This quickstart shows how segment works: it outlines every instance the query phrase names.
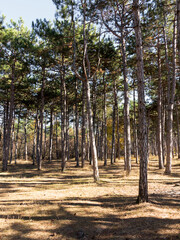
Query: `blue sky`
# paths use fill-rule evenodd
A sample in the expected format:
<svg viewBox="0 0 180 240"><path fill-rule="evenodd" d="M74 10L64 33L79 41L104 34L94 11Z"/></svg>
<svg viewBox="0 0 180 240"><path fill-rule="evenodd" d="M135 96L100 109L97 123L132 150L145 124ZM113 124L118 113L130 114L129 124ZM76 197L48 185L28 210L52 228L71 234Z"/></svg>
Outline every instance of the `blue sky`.
<svg viewBox="0 0 180 240"><path fill-rule="evenodd" d="M48 20L53 20L56 9L54 4L53 4L52 0L0 0L0 15L4 14L6 17L6 22L10 22L10 18L16 21L21 17L23 18L25 26L26 26L31 29L31 25L32 21L34 21L38 18L42 18L42 19L46 18Z"/></svg>

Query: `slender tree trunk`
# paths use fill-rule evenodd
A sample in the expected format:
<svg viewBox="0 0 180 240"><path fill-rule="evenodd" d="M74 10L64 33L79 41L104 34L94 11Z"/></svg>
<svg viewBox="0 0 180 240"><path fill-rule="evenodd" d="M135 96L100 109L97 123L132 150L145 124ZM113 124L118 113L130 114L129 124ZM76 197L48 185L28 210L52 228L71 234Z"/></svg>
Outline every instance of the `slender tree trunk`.
<svg viewBox="0 0 180 240"><path fill-rule="evenodd" d="M140 15L139 0L133 0L133 10L134 24L136 43L136 47L137 69L138 91L138 95L139 125L139 139L140 161L140 169L139 190L139 195L137 201L138 203L143 202L147 202L148 200L148 190L147 169L147 135L146 114L145 104L144 85L144 72L143 55L142 42L142 38L140 22Z"/></svg>
<svg viewBox="0 0 180 240"><path fill-rule="evenodd" d="M56 159L59 159L59 154L58 141L58 125L57 114L56 117Z"/></svg>
<svg viewBox="0 0 180 240"><path fill-rule="evenodd" d="M40 116L40 133L39 148L38 170L41 170L42 166L42 158L43 142L43 128L44 112L44 104L45 106L44 100L44 96L45 80L45 66L43 66L42 69L42 78L41 93L41 101Z"/></svg>
<svg viewBox="0 0 180 240"><path fill-rule="evenodd" d="M120 159L120 120L119 113L119 109L117 109L117 157L119 161Z"/></svg>
<svg viewBox="0 0 180 240"><path fill-rule="evenodd" d="M106 85L105 76L105 72L103 75L104 92L104 108L103 112L104 120L104 142L103 140L104 144L104 166L108 165L107 164L107 117L106 102Z"/></svg>
<svg viewBox="0 0 180 240"><path fill-rule="evenodd" d="M18 121L16 133L15 149L15 163L16 165L18 154L18 148L19 134L20 123L20 119L21 107L18 115Z"/></svg>
<svg viewBox="0 0 180 240"><path fill-rule="evenodd" d="M165 114L166 116L165 111L165 101L164 97L165 99L164 94L164 90L162 94L163 98L162 111L162 144L163 158L163 166L165 163L165 155L166 150L165 148L166 146L165 141L166 143L165 138L165 118L166 118Z"/></svg>
<svg viewBox="0 0 180 240"><path fill-rule="evenodd" d="M15 125L14 127L15 123L15 110L13 114L12 127L12 133L11 142L11 146L10 153L11 151L10 158L10 165L12 163L13 157L13 153L15 138Z"/></svg>
<svg viewBox="0 0 180 240"><path fill-rule="evenodd" d="M179 122L179 118L178 103L178 98L177 100L176 111L176 115L177 129L177 142L178 156L178 160L180 157L180 137Z"/></svg>
<svg viewBox="0 0 180 240"><path fill-rule="evenodd" d="M180 66L180 0L176 0L177 8L177 46L178 52L179 64L179 68Z"/></svg>
<svg viewBox="0 0 180 240"><path fill-rule="evenodd" d="M67 103L66 117L66 151L67 161L69 161L70 157L70 153L69 148L70 144L69 146L69 110L68 105Z"/></svg>
<svg viewBox="0 0 180 240"><path fill-rule="evenodd" d="M134 82L133 97L133 104L134 120L134 156L136 159L136 164L138 164L138 142L137 129L136 114L136 103L135 88L135 80Z"/></svg>
<svg viewBox="0 0 180 240"><path fill-rule="evenodd" d="M45 127L44 132L44 148L43 157L43 161L45 159L46 155L47 141L47 117L48 113L46 111L45 118L45 125L44 129Z"/></svg>
<svg viewBox="0 0 180 240"><path fill-rule="evenodd" d="M86 115L86 119L87 133L87 144L86 148L87 156L87 160L91 166L92 160L90 152L91 150L90 144L90 140L89 127L89 121L88 112ZM87 103L87 100L86 101Z"/></svg>
<svg viewBox="0 0 180 240"><path fill-rule="evenodd" d="M36 139L36 163L39 164L40 158L40 145L39 147L40 139L40 125L39 116L39 112L37 109L37 124Z"/></svg>
<svg viewBox="0 0 180 240"><path fill-rule="evenodd" d="M126 156L126 169L127 175L129 175L131 170L131 140L130 129L130 125L129 106L128 86L127 73L127 69L126 50L126 45L124 33L124 27L122 27L121 30L121 46L123 65L123 69L124 87L124 127L125 129L124 134L126 135L125 139L125 143L126 147L125 146L126 152L125 150ZM123 15L121 19L121 25L124 26L124 3L123 5Z"/></svg>
<svg viewBox="0 0 180 240"><path fill-rule="evenodd" d="M171 172L172 158L173 158L172 154L173 146L173 117L174 99L175 95L176 79L176 35L175 20L174 22L173 41L173 77L172 82L169 78L170 82L168 82L168 104L167 111L168 109L167 133L167 152L166 167L165 172L166 174L170 174Z"/></svg>
<svg viewBox="0 0 180 240"><path fill-rule="evenodd" d="M2 165L3 163L2 169L3 171L7 171L7 163L8 165L7 158L7 134L8 120L9 104L8 100L5 104L4 102L4 109L3 124L4 125L3 132L3 158Z"/></svg>
<svg viewBox="0 0 180 240"><path fill-rule="evenodd" d="M36 117L34 129L33 142L33 152L32 156L33 160L33 165L35 165L35 161L36 151L36 139L37 125L37 115Z"/></svg>
<svg viewBox="0 0 180 240"><path fill-rule="evenodd" d="M86 80L87 99L87 109L89 121L89 131L90 135L91 149L93 164L93 173L94 179L96 182L99 181L99 173L98 166L97 151L95 142L95 138L93 128L93 121L92 112L90 96L90 89L89 80Z"/></svg>
<svg viewBox="0 0 180 240"><path fill-rule="evenodd" d="M97 100L96 97L97 99L96 94L96 78L93 79L92 90L92 102L93 116L93 128L95 133L96 119L96 110L97 106L96 101Z"/></svg>
<svg viewBox="0 0 180 240"><path fill-rule="evenodd" d="M86 143L85 136L86 132L85 121L86 116L85 118L85 101L86 103L85 94L85 85L83 81L82 86L82 133L81 148L81 165L83 169L85 161L86 149Z"/></svg>
<svg viewBox="0 0 180 240"><path fill-rule="evenodd" d="M24 132L24 158L26 162L28 160L28 156L27 141L27 116L25 117Z"/></svg>
<svg viewBox="0 0 180 240"><path fill-rule="evenodd" d="M51 107L50 116L50 127L49 142L49 162L53 161L52 160L52 156L53 148L52 150L53 146L53 107Z"/></svg>
<svg viewBox="0 0 180 240"><path fill-rule="evenodd" d="M79 167L79 121L78 106L78 84L77 79L76 77L75 86L75 155L76 167Z"/></svg>
<svg viewBox="0 0 180 240"><path fill-rule="evenodd" d="M67 97L66 91L65 74L64 63L64 59L62 56L62 63L61 80L61 93L62 97L61 112L61 136L62 154L62 158L61 169L63 173L66 167L67 158L66 151L66 123L67 125L66 117L67 101L66 97Z"/></svg>
<svg viewBox="0 0 180 240"><path fill-rule="evenodd" d="M112 142L111 157L111 164L114 164L115 154L115 128L116 122L115 123L116 119L116 118L115 103L113 106L113 112L112 127Z"/></svg>
<svg viewBox="0 0 180 240"><path fill-rule="evenodd" d="M9 156L10 143L11 135L12 124L14 108L14 92L15 74L15 60L14 63L12 65L12 76L10 90L10 100L9 113L7 114L6 115L5 121L7 121L7 126L4 132L4 145L5 143L3 154L3 162L2 169L3 171L7 171L7 168Z"/></svg>
<svg viewBox="0 0 180 240"><path fill-rule="evenodd" d="M161 66L161 56L160 49L159 36L159 32L158 35L158 132L158 151L159 165L159 169L163 169L164 167L163 161L162 142L162 89Z"/></svg>

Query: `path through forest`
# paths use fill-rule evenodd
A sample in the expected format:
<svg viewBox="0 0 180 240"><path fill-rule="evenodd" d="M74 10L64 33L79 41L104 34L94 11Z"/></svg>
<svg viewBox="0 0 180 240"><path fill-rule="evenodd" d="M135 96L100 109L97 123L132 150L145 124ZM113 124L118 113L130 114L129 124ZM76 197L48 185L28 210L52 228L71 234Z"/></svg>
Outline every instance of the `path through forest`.
<svg viewBox="0 0 180 240"><path fill-rule="evenodd" d="M40 173L29 162L19 161L18 166L10 165L8 173L0 173L0 239L7 240L33 240L37 239L48 240L69 240L82 239L110 240L133 239L180 239L180 161L175 159L173 163L172 174L169 176L164 174L164 170L158 170L158 161L156 157L150 157L148 174L149 188L149 203L139 205L135 203L138 193L138 168L133 159L131 175L127 177L123 168L123 160L111 166L104 167L100 160L100 183L96 185L93 181L91 166L86 165L85 169L79 168L75 168L75 162L69 162L65 173L61 173L60 168L60 162L54 161L50 164L44 164L44 168Z"/></svg>

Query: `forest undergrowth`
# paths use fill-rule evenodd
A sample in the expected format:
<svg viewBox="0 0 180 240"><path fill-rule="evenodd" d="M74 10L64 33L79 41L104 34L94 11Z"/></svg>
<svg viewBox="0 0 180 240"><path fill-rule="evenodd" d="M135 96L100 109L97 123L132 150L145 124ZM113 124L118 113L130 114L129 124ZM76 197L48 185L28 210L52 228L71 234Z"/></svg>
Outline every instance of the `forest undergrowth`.
<svg viewBox="0 0 180 240"><path fill-rule="evenodd" d="M0 240L34 240L38 239L47 240L73 240L77 239L88 240L92 239L96 240L165 239L171 240L180 239L180 161L176 158L173 160L172 175L165 175L163 170L158 170L158 160L156 156L151 156L148 165L149 203L136 204L136 200L138 195L138 189L139 167L133 159L132 164L132 171L130 176L126 176L123 165L123 159L119 160L113 165L104 167L103 162L99 161L100 177L100 181L98 184L93 182L92 171L92 167L87 163L84 169L75 167L75 161L68 162L66 171L63 174L60 170L60 162L55 160L50 163L44 162L42 171L37 171L30 161L19 160L17 165L9 165L9 172L0 172Z"/></svg>

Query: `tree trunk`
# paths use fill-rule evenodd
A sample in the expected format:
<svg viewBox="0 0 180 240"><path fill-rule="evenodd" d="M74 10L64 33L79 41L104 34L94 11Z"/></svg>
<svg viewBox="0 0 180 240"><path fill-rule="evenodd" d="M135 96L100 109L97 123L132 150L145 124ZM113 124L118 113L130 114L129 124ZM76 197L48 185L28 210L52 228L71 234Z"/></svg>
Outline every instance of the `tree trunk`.
<svg viewBox="0 0 180 240"><path fill-rule="evenodd" d="M15 110L13 114L12 127L13 125L12 130L11 145L10 154L11 152L10 157L10 165L12 163L13 157L13 152L15 137L15 125L14 127L15 123L14 125L15 121Z"/></svg>
<svg viewBox="0 0 180 240"><path fill-rule="evenodd" d="M68 162L70 158L69 145L69 110L68 105L67 103L66 116L66 152L67 160Z"/></svg>
<svg viewBox="0 0 180 240"><path fill-rule="evenodd" d="M40 140L40 127L39 116L39 112L37 109L37 124L36 139L36 163L39 164L40 154L40 148L39 144Z"/></svg>
<svg viewBox="0 0 180 240"><path fill-rule="evenodd" d="M176 34L175 21L174 21L173 40L173 75L172 82L170 78L168 84L168 104L167 108L168 112L167 120L167 150L166 167L165 172L166 174L170 174L171 172L172 158L173 158L172 154L173 146L173 114L174 102L176 83Z"/></svg>
<svg viewBox="0 0 180 240"><path fill-rule="evenodd" d="M67 98L66 90L65 75L64 63L64 59L62 56L62 63L61 80L61 95L62 99L61 110L61 136L62 154L62 158L61 169L63 173L66 167L67 158L66 151L66 125L67 123L66 118L67 102L66 98Z"/></svg>
<svg viewBox="0 0 180 240"><path fill-rule="evenodd" d="M18 147L19 135L20 121L20 116L21 108L18 115L18 121L16 133L15 149L15 164L16 164L18 156Z"/></svg>
<svg viewBox="0 0 180 240"><path fill-rule="evenodd" d="M52 154L53 148L52 150L53 144L53 107L51 107L50 116L50 127L49 142L49 162L53 161L52 160Z"/></svg>
<svg viewBox="0 0 180 240"><path fill-rule="evenodd" d="M159 32L158 34L158 132L158 151L159 165L159 169L163 169L164 167L163 161L162 142L162 110L162 89L161 66L161 56L160 49L159 36Z"/></svg>
<svg viewBox="0 0 180 240"><path fill-rule="evenodd" d="M36 117L34 129L33 142L33 151L32 155L33 161L33 165L35 165L35 161L36 151L36 139L37 125L37 115Z"/></svg>
<svg viewBox="0 0 180 240"><path fill-rule="evenodd" d="M78 106L78 84L77 79L76 77L75 84L75 155L76 167L79 167L79 121Z"/></svg>
<svg viewBox="0 0 180 240"><path fill-rule="evenodd" d="M138 142L137 129L136 114L136 103L135 88L135 80L133 84L134 85L133 94L133 104L134 120L134 156L136 159L136 164L138 164Z"/></svg>
<svg viewBox="0 0 180 240"><path fill-rule="evenodd" d="M46 155L47 141L47 117L48 113L46 111L45 118L45 123L44 136L44 146L43 157L43 161L45 159Z"/></svg>
<svg viewBox="0 0 180 240"><path fill-rule="evenodd" d="M119 113L119 109L117 109L117 157L119 161L120 159L120 120Z"/></svg>
<svg viewBox="0 0 180 240"><path fill-rule="evenodd" d="M39 149L38 167L38 170L41 170L42 166L42 158L43 142L43 128L44 112L44 96L45 80L45 66L43 66L42 69L42 78L41 93L41 101L40 116L40 134Z"/></svg>
<svg viewBox="0 0 180 240"><path fill-rule="evenodd" d="M15 60L13 64L12 65L12 69L11 67L12 72L12 76L10 90L10 100L9 113L7 112L5 120L6 122L6 127L4 133L4 142L5 146L3 146L4 151L3 152L3 162L2 169L3 171L7 171L7 168L9 156L10 143L11 135L12 124L14 108L14 92L15 74Z"/></svg>
<svg viewBox="0 0 180 240"><path fill-rule="evenodd" d="M180 0L176 0L177 8L177 46L178 52L179 64L179 68L180 66Z"/></svg>
<svg viewBox="0 0 180 240"><path fill-rule="evenodd" d="M94 179L96 182L99 181L99 173L98 166L97 151L95 142L95 138L93 128L93 121L92 112L90 96L90 86L88 78L86 81L87 101L87 109L89 121L89 125L90 141L91 149L93 164L93 173Z"/></svg>
<svg viewBox="0 0 180 240"><path fill-rule="evenodd" d="M26 162L28 160L28 156L27 141L27 116L25 117L24 132L24 158Z"/></svg>
<svg viewBox="0 0 180 240"><path fill-rule="evenodd" d="M115 103L113 106L113 112L112 127L112 142L111 157L111 164L114 164L115 160L115 132L116 118Z"/></svg>
<svg viewBox="0 0 180 240"><path fill-rule="evenodd" d="M177 100L176 111L177 109L176 114L177 128L177 142L178 156L178 160L180 157L180 136L179 123L179 119L178 104L178 98Z"/></svg>
<svg viewBox="0 0 180 240"><path fill-rule="evenodd" d="M82 133L81 148L81 165L83 169L85 161L86 149L86 141L85 136L86 132L85 121L86 116L85 118L85 101L86 103L85 94L85 85L83 81L82 86Z"/></svg>
<svg viewBox="0 0 180 240"><path fill-rule="evenodd" d="M140 161L140 169L139 190L139 195L137 201L138 203L143 202L147 202L148 200L148 191L147 170L147 135L146 114L145 102L144 85L144 72L143 55L142 42L142 38L140 22L140 15L139 0L133 0L133 10L134 24L136 43L136 47L137 69L138 91L138 97L139 127L139 139Z"/></svg>
<svg viewBox="0 0 180 240"><path fill-rule="evenodd" d="M103 140L104 144L104 166L108 165L107 164L107 118L106 103L106 85L105 76L105 72L103 75L104 92L104 107L103 111L104 121L104 142Z"/></svg>
<svg viewBox="0 0 180 240"><path fill-rule="evenodd" d="M131 140L130 129L130 125L129 106L128 86L127 73L127 69L126 50L126 45L124 33L124 27L122 27L121 30L121 49L122 53L123 69L124 87L124 127L125 129L124 134L127 136L123 139L125 139L125 143L126 147L125 146L126 152L125 150L126 158L125 156L126 162L126 171L127 175L129 175L131 170ZM121 21L121 25L124 26L124 3L122 9L123 9Z"/></svg>
<svg viewBox="0 0 180 240"><path fill-rule="evenodd" d="M58 125L57 114L56 117L56 159L59 159L59 154L58 141Z"/></svg>

